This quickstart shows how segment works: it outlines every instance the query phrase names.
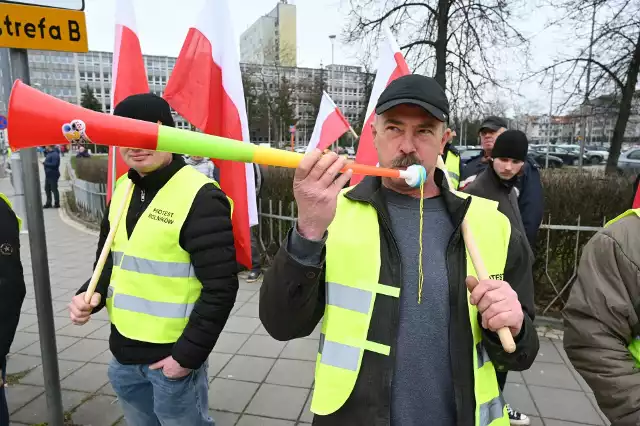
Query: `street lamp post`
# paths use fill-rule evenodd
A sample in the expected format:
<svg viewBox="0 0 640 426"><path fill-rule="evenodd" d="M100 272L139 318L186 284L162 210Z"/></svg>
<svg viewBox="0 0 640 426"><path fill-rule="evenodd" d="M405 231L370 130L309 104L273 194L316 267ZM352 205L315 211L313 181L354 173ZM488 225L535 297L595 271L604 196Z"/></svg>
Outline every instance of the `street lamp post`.
<svg viewBox="0 0 640 426"><path fill-rule="evenodd" d="M333 85L334 71L333 73L334 57L334 51L336 35L332 34L329 37L331 44L331 65L332 65L330 77L331 85L331 89ZM335 151L338 142L334 142L332 148Z"/></svg>

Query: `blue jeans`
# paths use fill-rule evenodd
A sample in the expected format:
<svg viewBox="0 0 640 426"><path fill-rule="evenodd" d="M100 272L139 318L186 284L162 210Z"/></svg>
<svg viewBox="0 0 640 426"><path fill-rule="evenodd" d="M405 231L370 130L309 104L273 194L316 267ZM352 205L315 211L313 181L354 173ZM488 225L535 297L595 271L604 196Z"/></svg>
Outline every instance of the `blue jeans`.
<svg viewBox="0 0 640 426"><path fill-rule="evenodd" d="M9 415L7 402L4 384L6 381L6 358L2 358L0 361L0 368L2 371L2 382L0 382L4 385L0 388L0 426L9 426Z"/></svg>
<svg viewBox="0 0 640 426"><path fill-rule="evenodd" d="M216 426L208 411L208 389L207 364L196 370L184 377L176 380L167 378L161 369L157 370L150 370L148 365L124 365L117 362L114 357L109 365L108 376L112 386L120 401L127 424L133 426Z"/></svg>

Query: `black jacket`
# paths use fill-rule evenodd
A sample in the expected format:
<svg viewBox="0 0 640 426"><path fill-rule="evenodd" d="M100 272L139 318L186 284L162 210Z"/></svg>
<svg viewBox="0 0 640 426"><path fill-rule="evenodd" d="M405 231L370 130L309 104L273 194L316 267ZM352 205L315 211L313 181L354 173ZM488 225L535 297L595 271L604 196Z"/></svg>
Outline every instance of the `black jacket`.
<svg viewBox="0 0 640 426"><path fill-rule="evenodd" d="M4 200L0 198L0 365L9 352L19 321L21 308L26 294L26 288L23 275L23 269L20 258L20 243L18 219L13 211Z"/></svg>
<svg viewBox="0 0 640 426"><path fill-rule="evenodd" d="M463 190L463 192L492 200L498 202L498 210L508 218L512 227L516 228L523 236L526 233L519 208L518 203L518 198L516 194L516 190L514 186L517 180L517 177L509 181L506 181L500 178L492 167L487 167L478 175L476 179L466 186ZM529 250L530 255L533 256L533 252Z"/></svg>
<svg viewBox="0 0 640 426"><path fill-rule="evenodd" d="M60 155L58 150L55 149L45 153L45 159L43 163L44 167L45 175L46 179L57 180L60 176L60 170L59 172L60 164Z"/></svg>
<svg viewBox="0 0 640 426"><path fill-rule="evenodd" d="M121 364L148 364L156 362L170 355L183 367L197 369L206 361L227 321L235 302L238 286L236 256L229 203L224 193L212 184L205 184L197 194L180 234L180 246L190 254L195 273L203 286L201 294L195 305L183 334L175 344L155 344L131 340L121 335L112 323L109 348ZM126 217L127 232L130 237L139 218L158 192L185 163L181 157L175 155L171 164L142 178L133 170L129 170L129 177L135 184L131 202ZM99 280L96 291L102 295L101 304L92 311L96 312L104 307L113 264L110 255ZM108 208L102 222L96 257L97 260L109 232ZM85 292L88 285L88 280L77 293ZM140 199L144 190L144 202Z"/></svg>
<svg viewBox="0 0 640 426"><path fill-rule="evenodd" d="M524 172L518 179L516 186L520 192L518 203L527 238L531 247L535 247L537 234L542 222L544 211L544 199L539 167L531 158L527 158L524 167ZM461 169L461 182L472 176L477 175L487 167L488 163L484 158L484 153L470 159Z"/></svg>
<svg viewBox="0 0 640 426"><path fill-rule="evenodd" d="M267 332L277 340L285 341L309 335L323 316L325 308L324 264L320 267L309 266L298 263L282 245L264 278L260 293L260 318ZM395 346L399 314L398 298L376 297L367 340L391 346L390 357L365 350L359 375L352 394L341 409L329 416L315 416L313 425L318 426L390 426L390 398L393 379ZM475 400L473 382L473 358L474 348L467 303L466 272L466 260L460 225L470 203L444 190L443 196L456 228L447 248L447 266L449 277L451 304L450 350L451 364L457 367L452 370L458 426L474 426ZM526 252L526 239L516 230L512 230L504 276L517 292L525 313L525 321L520 335L516 337L517 351L512 354L505 353L496 334L485 330L485 346L494 364L505 370L523 370L529 368L535 359L539 346L537 334L533 324L534 312L531 264ZM396 286L402 281L400 253L389 223L388 212L382 195L380 178L367 177L347 194L347 198L372 205L378 211L381 248L380 284ZM436 180L442 182L443 174L437 169Z"/></svg>

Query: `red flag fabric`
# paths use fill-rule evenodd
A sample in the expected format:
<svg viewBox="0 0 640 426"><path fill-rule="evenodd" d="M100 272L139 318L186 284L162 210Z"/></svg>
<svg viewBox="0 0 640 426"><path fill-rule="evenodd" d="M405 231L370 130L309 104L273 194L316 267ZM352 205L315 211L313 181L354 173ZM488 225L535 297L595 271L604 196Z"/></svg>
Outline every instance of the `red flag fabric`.
<svg viewBox="0 0 640 426"><path fill-rule="evenodd" d="M368 105L366 116L367 118L361 132L355 161L358 163L375 166L378 162L377 154L373 142L373 136L371 128L375 115L375 106L381 94L388 85L394 80L400 77L411 73L395 39L388 27L385 27L386 38L381 41L379 52L378 68ZM350 182L351 186L358 183L365 177L362 175L354 174Z"/></svg>
<svg viewBox="0 0 640 426"><path fill-rule="evenodd" d="M347 120L326 92L323 93L316 122L306 152L310 152L317 148L323 150L327 148L349 130L350 126Z"/></svg>
<svg viewBox="0 0 640 426"><path fill-rule="evenodd" d="M131 0L117 0L116 9L115 42L113 58L111 96L111 113L117 104L130 95L149 92L147 77L139 40L136 29L135 15ZM128 171L128 167L116 147L110 147L109 152L109 159L107 194L107 201L109 201L117 179Z"/></svg>
<svg viewBox="0 0 640 426"><path fill-rule="evenodd" d="M226 0L206 0L197 25L190 28L163 96L175 110L190 122L205 133L243 141L250 143L245 102L238 55L238 45L231 26L231 17ZM251 246L250 227L258 223L253 165L236 162L215 160L216 166L220 168L220 184L224 192L234 201L233 225L238 263L251 268Z"/></svg>

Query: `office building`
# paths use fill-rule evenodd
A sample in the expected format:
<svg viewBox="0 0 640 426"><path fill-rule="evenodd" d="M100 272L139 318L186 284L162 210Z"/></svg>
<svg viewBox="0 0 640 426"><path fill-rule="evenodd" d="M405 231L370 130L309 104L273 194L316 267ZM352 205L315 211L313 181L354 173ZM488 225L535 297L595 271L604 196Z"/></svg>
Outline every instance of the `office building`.
<svg viewBox="0 0 640 426"><path fill-rule="evenodd" d="M297 67L296 5L288 4L288 0L281 0L271 12L255 21L248 29L241 34L240 41L240 53L242 62L247 63L265 65L279 65L289 67Z"/></svg>

